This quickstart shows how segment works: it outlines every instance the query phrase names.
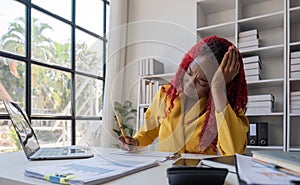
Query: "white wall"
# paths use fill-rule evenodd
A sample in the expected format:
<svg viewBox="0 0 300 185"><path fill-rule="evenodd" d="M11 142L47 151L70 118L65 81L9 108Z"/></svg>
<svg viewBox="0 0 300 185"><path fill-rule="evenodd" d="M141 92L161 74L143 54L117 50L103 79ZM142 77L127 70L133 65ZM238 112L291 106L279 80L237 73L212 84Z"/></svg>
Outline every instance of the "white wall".
<svg viewBox="0 0 300 185"><path fill-rule="evenodd" d="M138 89L137 85L138 81L138 60L141 58L154 56L165 62L165 72L175 72L185 52L186 52L197 42L196 29L196 0L129 0L128 7L129 7L128 18L128 32L126 54L126 62L124 83L126 84L123 89L125 93L123 99L129 99L135 103L137 100L137 93Z"/></svg>
<svg viewBox="0 0 300 185"><path fill-rule="evenodd" d="M155 57L165 62L165 72L175 72L183 56L197 41L196 34L196 0L111 0L111 6L110 25L108 37L108 45L106 78L104 104L103 121L105 129L101 135L101 146L110 146L117 142L112 130L114 121L113 102L117 100L121 102L125 100L130 100L137 106L138 78L138 59L146 57Z"/></svg>

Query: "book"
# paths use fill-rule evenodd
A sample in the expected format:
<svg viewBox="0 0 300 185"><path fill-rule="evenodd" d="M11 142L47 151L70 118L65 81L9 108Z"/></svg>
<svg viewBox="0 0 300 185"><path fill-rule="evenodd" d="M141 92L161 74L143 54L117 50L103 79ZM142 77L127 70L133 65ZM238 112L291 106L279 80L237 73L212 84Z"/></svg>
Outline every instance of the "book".
<svg viewBox="0 0 300 185"><path fill-rule="evenodd" d="M248 102L247 106L248 108L253 107L272 107L273 109L274 105L274 102L270 101L252 101Z"/></svg>
<svg viewBox="0 0 300 185"><path fill-rule="evenodd" d="M260 68L256 68L254 69L245 69L245 74L246 76L255 75L260 75Z"/></svg>
<svg viewBox="0 0 300 185"><path fill-rule="evenodd" d="M241 58L243 59L243 62L244 64L249 63L256 62L260 62L260 58L257 54L256 56L246 57Z"/></svg>
<svg viewBox="0 0 300 185"><path fill-rule="evenodd" d="M290 99L292 101L300 100L300 96L291 96Z"/></svg>
<svg viewBox="0 0 300 185"><path fill-rule="evenodd" d="M245 70L252 69L261 69L261 66L259 62L254 62L252 63L246 63L244 64L244 68Z"/></svg>
<svg viewBox="0 0 300 185"><path fill-rule="evenodd" d="M291 91L290 94L290 96L300 96L300 91Z"/></svg>
<svg viewBox="0 0 300 185"><path fill-rule="evenodd" d="M300 78L300 71L291 71L290 74L290 78Z"/></svg>
<svg viewBox="0 0 300 185"><path fill-rule="evenodd" d="M235 162L237 174L239 182L239 184L243 185L246 184L258 184L262 185L265 184L274 185L274 184L278 185L289 184L295 184L291 181L299 181L300 179L299 177L292 175L290 175L275 168L270 167L254 161L252 157L253 156L248 156L239 154L235 154Z"/></svg>
<svg viewBox="0 0 300 185"><path fill-rule="evenodd" d="M259 48L259 46L248 46L250 47L245 47L239 48L240 52L245 52L255 50Z"/></svg>
<svg viewBox="0 0 300 185"><path fill-rule="evenodd" d="M244 37L250 36L253 35L258 35L258 30L257 29L254 29L250 30L239 32L239 35L238 33L239 38Z"/></svg>
<svg viewBox="0 0 300 185"><path fill-rule="evenodd" d="M247 108L247 112L246 110L247 115L252 114L258 115L271 114L272 112L272 107L251 107Z"/></svg>
<svg viewBox="0 0 300 185"><path fill-rule="evenodd" d="M290 112L292 114L300 114L300 109L291 109Z"/></svg>
<svg viewBox="0 0 300 185"><path fill-rule="evenodd" d="M248 97L248 101L268 101L266 100L274 101L275 99L273 95L271 94L264 94L260 95L249 95Z"/></svg>
<svg viewBox="0 0 300 185"><path fill-rule="evenodd" d="M280 151L270 150L262 151L264 150L261 150L257 151L252 151L253 159L253 160L263 164L274 166L275 168L279 168L284 171L295 175L299 175L300 177L300 152L290 152Z"/></svg>
<svg viewBox="0 0 300 185"><path fill-rule="evenodd" d="M150 69L149 73L150 75L157 74L163 74L164 72L164 63L161 62L153 58L150 58L149 61L149 71Z"/></svg>
<svg viewBox="0 0 300 185"><path fill-rule="evenodd" d="M260 42L259 43L259 39L254 39L256 40L252 40L241 42L238 43L238 47L241 48L252 46L259 46Z"/></svg>
<svg viewBox="0 0 300 185"><path fill-rule="evenodd" d="M231 172L236 173L235 165L234 160L234 155L229 155L231 156L221 156L205 158L201 159L200 163L203 165L211 167L222 168L226 168Z"/></svg>
<svg viewBox="0 0 300 185"><path fill-rule="evenodd" d="M291 65L290 68L291 73L292 72L296 71L300 71L300 64L296 65Z"/></svg>
<svg viewBox="0 0 300 185"><path fill-rule="evenodd" d="M295 52L291 52L290 55L291 58L299 58L300 56L300 51L293 51Z"/></svg>
<svg viewBox="0 0 300 185"><path fill-rule="evenodd" d="M238 41L241 42L249 41L258 39L258 35L254 34L256 35L252 35L244 37L240 37Z"/></svg>
<svg viewBox="0 0 300 185"><path fill-rule="evenodd" d="M300 64L300 58L291 58L290 60L290 64L293 65Z"/></svg>
<svg viewBox="0 0 300 185"><path fill-rule="evenodd" d="M49 181L53 183L65 183L66 180L68 184L84 185L93 184L99 184L113 180L133 173L160 165L157 159L151 158L139 157L135 156L133 159L131 156L131 159L122 157L123 158L114 159L106 157L100 155L96 155L95 157L87 159L73 161L62 164L43 166L37 166L26 168L24 174L25 176L42 179Z"/></svg>
<svg viewBox="0 0 300 185"><path fill-rule="evenodd" d="M245 77L247 82L249 82L261 80L261 76L259 74L257 75L248 75Z"/></svg>

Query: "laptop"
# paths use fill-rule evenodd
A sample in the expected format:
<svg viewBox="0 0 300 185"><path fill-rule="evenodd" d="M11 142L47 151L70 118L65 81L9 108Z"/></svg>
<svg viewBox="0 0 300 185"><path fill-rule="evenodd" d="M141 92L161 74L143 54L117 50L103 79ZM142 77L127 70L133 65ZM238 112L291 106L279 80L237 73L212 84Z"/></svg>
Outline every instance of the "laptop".
<svg viewBox="0 0 300 185"><path fill-rule="evenodd" d="M3 102L12 122L25 154L29 160L42 160L65 159L73 159L86 158L93 157L93 155L88 147L71 145L73 146L53 147L41 148L38 141L27 115L20 107L17 103L7 101L3 99Z"/></svg>

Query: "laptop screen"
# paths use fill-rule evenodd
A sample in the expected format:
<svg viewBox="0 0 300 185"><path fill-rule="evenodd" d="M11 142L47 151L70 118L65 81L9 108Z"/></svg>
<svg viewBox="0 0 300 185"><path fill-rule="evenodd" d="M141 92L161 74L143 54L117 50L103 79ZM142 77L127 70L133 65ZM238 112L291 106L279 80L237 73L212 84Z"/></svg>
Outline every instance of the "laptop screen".
<svg viewBox="0 0 300 185"><path fill-rule="evenodd" d="M33 154L40 148L39 145L38 141L31 126L30 127L30 122L27 115L19 106L19 105L13 102L9 102L4 100L5 101L3 101L7 111L8 112L11 119L12 123L19 138L20 142L27 157L28 158Z"/></svg>

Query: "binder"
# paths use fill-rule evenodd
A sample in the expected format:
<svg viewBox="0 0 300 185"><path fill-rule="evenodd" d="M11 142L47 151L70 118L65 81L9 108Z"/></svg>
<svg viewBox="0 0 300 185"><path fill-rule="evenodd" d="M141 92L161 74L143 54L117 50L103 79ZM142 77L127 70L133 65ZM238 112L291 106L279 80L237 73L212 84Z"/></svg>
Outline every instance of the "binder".
<svg viewBox="0 0 300 185"><path fill-rule="evenodd" d="M258 145L257 130L257 123L250 123L250 128L248 134L249 132L248 137L248 145L252 146L256 146Z"/></svg>
<svg viewBox="0 0 300 185"><path fill-rule="evenodd" d="M258 145L261 146L268 146L268 123L266 122L261 122L257 124L258 140Z"/></svg>

